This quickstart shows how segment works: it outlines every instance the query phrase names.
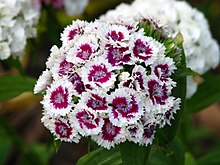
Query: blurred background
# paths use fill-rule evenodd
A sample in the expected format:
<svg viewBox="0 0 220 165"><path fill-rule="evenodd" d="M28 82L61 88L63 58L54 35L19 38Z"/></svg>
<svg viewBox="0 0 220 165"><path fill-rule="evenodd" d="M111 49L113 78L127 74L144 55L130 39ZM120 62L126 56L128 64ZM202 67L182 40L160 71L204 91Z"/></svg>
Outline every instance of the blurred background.
<svg viewBox="0 0 220 165"><path fill-rule="evenodd" d="M88 149L87 139L82 140L79 144L68 143L55 141L49 131L45 128L41 122L42 112L42 107L40 103L42 96L33 95L31 92L25 92L17 97L0 103L0 165L24 165L29 164L36 165L73 165L83 155L87 153ZM73 19L82 19L90 21L97 18L108 10L113 9L122 2L131 3L133 0L90 0L82 15L72 17L67 15L63 9L55 9L50 5L46 5L42 6L40 19L37 28L38 33L37 38L29 39L26 48L26 53L22 61L22 65L27 75L37 79L45 68L45 63L50 53L50 48L54 45L61 46L60 35L64 27L71 23ZM187 103L186 110L177 135L183 140L186 152L192 153L194 159L203 160L209 151L214 151L213 159L217 158L220 154L220 102L216 102L206 107L202 107L192 112L189 109L193 106L190 99ZM197 8L204 13L209 22L211 31L214 38L220 43L220 0L187 0L191 5ZM10 74L11 75L17 75L18 71L3 61L0 66L0 75ZM220 66L212 72L217 75L220 75ZM219 101L220 99L220 91L219 93Z"/></svg>

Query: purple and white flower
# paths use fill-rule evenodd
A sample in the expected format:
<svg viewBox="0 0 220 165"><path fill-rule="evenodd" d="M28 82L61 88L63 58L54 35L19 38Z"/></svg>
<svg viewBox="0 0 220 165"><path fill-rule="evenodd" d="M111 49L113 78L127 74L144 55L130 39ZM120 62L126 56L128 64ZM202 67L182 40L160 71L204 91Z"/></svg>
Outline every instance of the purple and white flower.
<svg viewBox="0 0 220 165"><path fill-rule="evenodd" d="M127 140L142 145L146 145L152 144L156 130L156 128L161 128L170 123L174 113L179 109L180 99L173 96L171 91L176 85L171 76L176 68L175 62L171 58L166 57L165 46L149 36L145 36L143 30L138 27L137 21L125 20L120 19L115 20L113 18L110 22L97 20L91 23L77 20L67 27L61 35L62 47L60 48L53 46L51 50L51 54L46 64L47 68L36 84L34 93L46 91L42 102L44 111L42 121L45 126L59 139L71 142L79 142L80 137L90 137L99 145L109 149L122 142Z"/></svg>

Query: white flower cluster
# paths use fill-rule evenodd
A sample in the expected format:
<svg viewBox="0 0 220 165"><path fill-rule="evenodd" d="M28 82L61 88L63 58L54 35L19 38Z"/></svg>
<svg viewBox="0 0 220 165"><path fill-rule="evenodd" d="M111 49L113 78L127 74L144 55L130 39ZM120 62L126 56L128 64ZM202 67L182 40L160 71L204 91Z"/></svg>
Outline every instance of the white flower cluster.
<svg viewBox="0 0 220 165"><path fill-rule="evenodd" d="M137 21L133 21L128 18L113 20L109 22L97 20L90 23L78 20L73 22L70 26L66 27L61 35L62 45L61 49L53 45L50 56L46 64L47 68L40 77L35 86L34 93L38 93L43 92L44 96L42 103L44 111L42 121L47 128L60 140L78 143L81 137L89 136L100 145L108 149L118 144L127 140L132 141L140 145L147 145L151 144L157 127L161 128L170 123L174 113L179 109L180 99L173 97L171 91L176 84L171 77L176 67L173 59L165 55L165 46L150 36L145 36L143 28L139 28Z"/></svg>
<svg viewBox="0 0 220 165"><path fill-rule="evenodd" d="M4 60L9 58L11 56L9 55L19 56L23 55L26 44L26 39L29 38L34 37L36 34L36 30L34 26L38 21L39 15L39 11L35 8L34 7L31 0L0 0L0 60Z"/></svg>
<svg viewBox="0 0 220 165"><path fill-rule="evenodd" d="M216 67L219 63L220 52L219 51L219 47L216 41L212 38L207 20L201 12L191 7L188 3L184 1L170 0L135 0L131 5L122 3L116 9L106 12L108 13L100 18L104 19L108 19L105 17L117 17L121 15L130 16L137 18L144 17L152 17L160 21L161 25L166 26L170 32L174 37L179 31L183 34L184 40L183 46L184 48L187 61L187 66L200 74L203 74L210 69ZM197 83L193 81L193 77L189 77L187 84L187 98L191 97L195 93L197 89Z"/></svg>
<svg viewBox="0 0 220 165"><path fill-rule="evenodd" d="M55 8L60 8L64 7L64 8L66 12L69 16L74 16L82 14L84 10L87 5L89 0L37 0L40 1L46 4L50 4Z"/></svg>

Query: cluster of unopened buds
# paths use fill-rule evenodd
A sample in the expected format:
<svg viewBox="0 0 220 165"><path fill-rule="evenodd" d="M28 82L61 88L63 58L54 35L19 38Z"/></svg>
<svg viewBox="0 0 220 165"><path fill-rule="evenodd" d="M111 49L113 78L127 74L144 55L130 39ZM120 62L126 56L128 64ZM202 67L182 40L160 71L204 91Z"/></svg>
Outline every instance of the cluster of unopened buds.
<svg viewBox="0 0 220 165"><path fill-rule="evenodd" d="M125 18L120 20L103 21L97 20L90 23L78 20L73 22L70 26L66 27L61 35L62 47L53 46L50 55L46 64L47 68L39 78L33 92L38 93L42 92L44 95L42 103L43 105L43 113L42 122L51 132L56 138L65 141L78 143L81 137L89 137L100 145L108 149L127 140L138 144L147 146L152 143L157 128L161 128L170 123L174 113L179 109L180 99L172 96L172 90L176 85L172 77L176 67L174 60L166 55L166 48L163 43L159 42L150 36L146 36L143 28L139 27L139 22Z"/></svg>

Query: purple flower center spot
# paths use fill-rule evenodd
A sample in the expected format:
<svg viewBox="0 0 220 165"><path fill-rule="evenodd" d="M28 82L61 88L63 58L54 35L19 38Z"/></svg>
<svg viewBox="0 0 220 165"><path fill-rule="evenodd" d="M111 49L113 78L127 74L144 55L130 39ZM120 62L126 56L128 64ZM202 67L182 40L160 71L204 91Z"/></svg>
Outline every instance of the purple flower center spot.
<svg viewBox="0 0 220 165"><path fill-rule="evenodd" d="M145 44L142 40L141 42L141 39L137 39L135 42L135 45L133 49L134 56L139 58L145 61L149 59L150 58L152 53L153 53L151 48L150 47L147 42Z"/></svg>
<svg viewBox="0 0 220 165"><path fill-rule="evenodd" d="M103 98L96 94L92 94L92 97L90 97L86 105L91 108L95 110L106 110L107 108L107 104L105 96L104 98Z"/></svg>
<svg viewBox="0 0 220 165"><path fill-rule="evenodd" d="M84 44L80 46L79 51L78 51L76 56L84 60L89 60L89 56L90 57L92 53L92 49L90 45L88 44Z"/></svg>
<svg viewBox="0 0 220 165"><path fill-rule="evenodd" d="M121 62L126 62L130 61L130 57L131 59L130 55L125 55L125 51L129 50L128 49L128 47L124 48L115 48L112 46L108 48L108 55L107 53L108 62L112 64L113 66L117 65Z"/></svg>
<svg viewBox="0 0 220 165"><path fill-rule="evenodd" d="M57 134L62 138L69 138L72 133L72 128L67 125L67 124L60 122L55 122L55 130L56 134Z"/></svg>
<svg viewBox="0 0 220 165"><path fill-rule="evenodd" d="M74 89L78 92L76 93L81 94L84 90L85 92L85 88L80 76L76 73L73 73L70 77L69 79L72 83L74 87Z"/></svg>
<svg viewBox="0 0 220 165"><path fill-rule="evenodd" d="M78 33L79 29L72 29L71 31L70 29L68 36L68 40L73 40L74 38Z"/></svg>
<svg viewBox="0 0 220 165"><path fill-rule="evenodd" d="M74 64L70 62L67 62L65 58L61 63L60 62L58 74L61 76L66 75L68 75L72 68L73 68Z"/></svg>
<svg viewBox="0 0 220 165"><path fill-rule="evenodd" d="M81 128L82 128L83 130L84 126L88 129L93 129L97 127L96 123L97 124L99 123L99 119L97 118L95 119L95 116L91 113L84 110L85 111L81 111L76 114L76 118L77 118ZM95 124L94 122L95 121Z"/></svg>
<svg viewBox="0 0 220 165"><path fill-rule="evenodd" d="M109 35L107 36L112 37L110 38L114 41L120 41L125 38L124 37L124 36L122 32L118 32L118 33L114 30L113 30L107 34Z"/></svg>
<svg viewBox="0 0 220 165"><path fill-rule="evenodd" d="M169 72L169 68L167 64L160 64L156 66L155 65L154 72L157 77L160 77L160 79L165 81L168 77Z"/></svg>
<svg viewBox="0 0 220 165"><path fill-rule="evenodd" d="M159 84L156 80L151 80L148 82L148 86L150 95L150 98L152 101L154 105L156 100L156 103L163 105L165 104L165 100L168 98L167 93L167 89L165 85L163 85L163 86Z"/></svg>
<svg viewBox="0 0 220 165"><path fill-rule="evenodd" d="M102 137L103 139L108 141L110 142L114 141L114 138L120 133L121 129L122 128L113 125L109 120L110 119L105 119L105 122L102 129Z"/></svg>
<svg viewBox="0 0 220 165"><path fill-rule="evenodd" d="M91 81L103 83L107 82L110 78L111 77L111 73L109 72L108 71L105 65L93 65L92 67L92 71L91 69L90 72L88 76L88 80Z"/></svg>
<svg viewBox="0 0 220 165"><path fill-rule="evenodd" d="M68 105L68 94L69 96L67 88L63 89L63 87L61 86L57 87L51 94L50 101L56 109L66 108Z"/></svg>

